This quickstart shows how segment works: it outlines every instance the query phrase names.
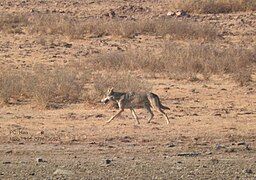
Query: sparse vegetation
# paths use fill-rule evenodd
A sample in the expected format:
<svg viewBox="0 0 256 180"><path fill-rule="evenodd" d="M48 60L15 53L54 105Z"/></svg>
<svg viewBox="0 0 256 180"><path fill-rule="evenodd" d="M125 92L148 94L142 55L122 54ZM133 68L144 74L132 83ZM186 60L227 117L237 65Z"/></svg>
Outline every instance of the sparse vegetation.
<svg viewBox="0 0 256 180"><path fill-rule="evenodd" d="M214 28L208 24L197 23L197 22L187 20L167 19L156 19L139 21L129 20L122 20L90 19L83 21L72 18L62 15L47 13L43 14L34 14L30 16L22 14L18 15L6 14L2 14L0 23L0 29L6 32L17 33L22 32L25 27L29 33L43 35L58 35L65 36L69 37L73 39L80 39L86 36L91 36L100 37L106 35L117 36L121 36L127 38L133 37L138 34L163 36L168 35L173 39L198 39L213 40L218 38L218 31Z"/></svg>
<svg viewBox="0 0 256 180"><path fill-rule="evenodd" d="M3 31L7 33L18 33L16 34L22 33L22 28L28 25L29 21L28 22L28 18L25 14L17 13L17 14L1 12L0 15L0 31Z"/></svg>
<svg viewBox="0 0 256 180"><path fill-rule="evenodd" d="M17 100L22 96L26 97L26 98L35 100L38 105L44 108L48 107L52 103L73 103L81 100L83 88L88 80L88 75L86 79L86 75L81 72L77 72L77 70L72 68L64 67L57 67L51 70L45 67L41 66L36 68L31 72L7 70L7 71L1 73L0 80L0 97L2 102L8 103L11 97Z"/></svg>
<svg viewBox="0 0 256 180"><path fill-rule="evenodd" d="M21 73L20 71L8 70L4 70L6 71L1 71L0 76L0 104L5 104L9 102L11 98L17 98L21 96L22 92L22 77L20 73Z"/></svg>
<svg viewBox="0 0 256 180"><path fill-rule="evenodd" d="M99 55L92 60L94 66L101 70L107 69L111 69L115 71L141 71L151 73L158 73L167 75L178 79L182 77L186 78L193 77L197 74L202 74L206 78L213 74L237 74L240 70L244 70L248 68L254 60L254 54L256 53L250 50L239 47L219 47L219 45L207 44L201 44L191 43L187 45L176 43L166 43L160 53L152 52L150 53L144 50L139 50L135 52L131 51L125 52L116 52Z"/></svg>
<svg viewBox="0 0 256 180"><path fill-rule="evenodd" d="M228 13L240 11L255 11L256 9L256 1L254 0L195 0L179 0L174 2L173 1L172 5L174 9L182 9L189 12L198 13L207 13L211 14L216 13Z"/></svg>

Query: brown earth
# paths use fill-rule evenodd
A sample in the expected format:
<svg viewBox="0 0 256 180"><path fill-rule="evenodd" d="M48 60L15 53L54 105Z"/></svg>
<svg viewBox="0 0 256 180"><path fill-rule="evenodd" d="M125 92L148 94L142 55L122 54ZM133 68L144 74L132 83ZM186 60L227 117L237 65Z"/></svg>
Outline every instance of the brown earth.
<svg viewBox="0 0 256 180"><path fill-rule="evenodd" d="M117 111L99 104L94 106L87 103L68 104L58 109L42 110L30 103L12 104L0 107L0 179L256 179L256 90L255 85L256 77L254 72L253 79L249 86L242 87L235 83L226 76L212 76L209 80L196 82L172 80L168 78L151 77L147 80L153 84L153 92L159 94L164 105L170 107L171 111L166 111L171 118L171 123L166 126L164 117L156 112L151 124L146 124L147 113L142 109L137 110L142 125L136 125L132 116L128 110L110 124L106 125L106 120ZM0 32L0 67L4 69L8 67L24 69L31 69L34 64L40 63L48 65L65 64L69 62L82 61L93 55L108 51L134 49L140 47L157 48L165 39L154 36L137 36L133 38L125 38L105 36L96 38L72 39L62 36L38 35L25 33L15 34ZM82 1L15 1L0 2L0 11L9 12L52 12L58 14L64 14L82 19L103 17L107 19L111 9L122 18L133 18L137 19L152 18L165 15L169 9L169 2L164 0L156 1L102 1L98 0ZM190 20L213 24L220 29L220 33L223 39L219 43L226 45L231 45L239 44L246 47L256 47L256 12L245 12L229 14L205 15L191 14Z"/></svg>

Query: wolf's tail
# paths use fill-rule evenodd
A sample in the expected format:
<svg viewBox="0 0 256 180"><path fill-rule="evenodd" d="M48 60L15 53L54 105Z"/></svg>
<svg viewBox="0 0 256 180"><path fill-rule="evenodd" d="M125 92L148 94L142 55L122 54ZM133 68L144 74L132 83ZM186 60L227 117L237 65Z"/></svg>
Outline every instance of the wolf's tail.
<svg viewBox="0 0 256 180"><path fill-rule="evenodd" d="M148 96L149 102L150 100L151 105L156 106L162 109L165 109L170 110L170 108L166 106L163 105L160 100L159 96L153 93L149 93Z"/></svg>
<svg viewBox="0 0 256 180"><path fill-rule="evenodd" d="M161 101L160 103L161 109L165 109L170 110L170 108L161 104Z"/></svg>

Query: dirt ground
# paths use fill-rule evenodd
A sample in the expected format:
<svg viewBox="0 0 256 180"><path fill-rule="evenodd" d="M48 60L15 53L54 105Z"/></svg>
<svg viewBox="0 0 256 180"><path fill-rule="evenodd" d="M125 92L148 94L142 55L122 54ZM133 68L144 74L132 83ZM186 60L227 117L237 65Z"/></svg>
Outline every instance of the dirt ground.
<svg viewBox="0 0 256 180"><path fill-rule="evenodd" d="M101 104L91 105L86 103L70 104L58 109L41 110L32 104L12 104L0 107L0 179L256 179L256 76L254 72L253 82L248 86L241 87L226 76L221 77L213 76L209 80L193 82L189 81L179 81L166 78L149 78L148 81L153 84L153 91L159 95L164 105L171 108L167 113L172 122L167 126L163 116L156 112L151 124L145 123L148 115L144 109L136 110L141 122L140 126L136 124L131 113L127 110L110 124L106 124L107 119L113 115L117 110ZM51 37L26 34L7 34L0 31L0 67L30 68L37 62L49 65L62 64L73 61L80 61L91 55L112 50L145 47L157 47L164 40L153 36L141 36L133 38L115 38L111 37L89 38L77 40L57 36ZM98 0L82 1L11 1L1 1L0 11L16 12L49 11L61 14L65 14L83 19L101 16L111 9L115 10L118 15L137 18L150 18L168 13L168 1L163 0L155 1L102 1ZM220 43L231 45L239 44L250 47L256 44L256 12L250 12L219 15L191 15L191 19L201 22L206 21L219 27L224 38ZM73 47L67 48L63 43L71 43ZM132 4L138 8L131 8Z"/></svg>

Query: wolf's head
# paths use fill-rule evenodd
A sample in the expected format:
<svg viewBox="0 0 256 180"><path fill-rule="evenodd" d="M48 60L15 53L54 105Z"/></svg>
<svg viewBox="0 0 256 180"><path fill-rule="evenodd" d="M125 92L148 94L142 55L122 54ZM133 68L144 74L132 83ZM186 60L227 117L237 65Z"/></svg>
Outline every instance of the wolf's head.
<svg viewBox="0 0 256 180"><path fill-rule="evenodd" d="M105 96L101 101L101 102L105 104L109 102L111 99L112 101L114 97L113 96L113 92L114 94L113 88L112 88L108 89L108 90Z"/></svg>

